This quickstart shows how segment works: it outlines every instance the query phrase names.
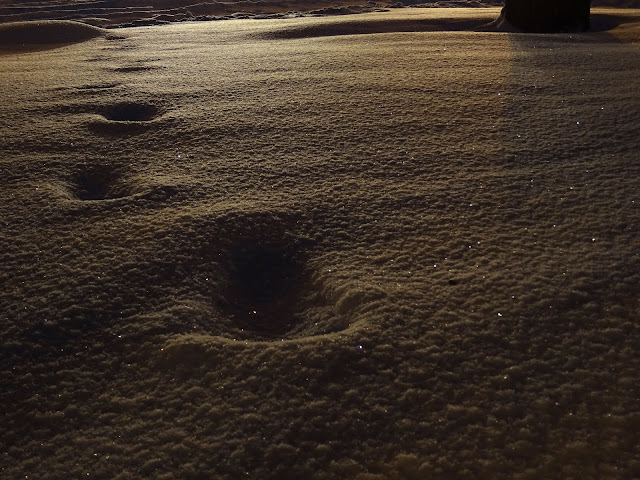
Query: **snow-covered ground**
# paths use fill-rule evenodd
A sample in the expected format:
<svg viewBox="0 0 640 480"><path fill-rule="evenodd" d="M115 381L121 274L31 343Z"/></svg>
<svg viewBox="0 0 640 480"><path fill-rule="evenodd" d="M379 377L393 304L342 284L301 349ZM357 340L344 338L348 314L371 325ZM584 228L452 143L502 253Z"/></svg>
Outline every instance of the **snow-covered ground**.
<svg viewBox="0 0 640 480"><path fill-rule="evenodd" d="M405 9L343 17L187 23L103 31L74 25L0 27L0 419L0 478L206 479L633 479L640 476L640 330L640 92L638 88L640 11L593 11L600 33L528 35L468 31L498 16L497 9ZM39 39L40 45L24 46L18 35ZM59 47L60 38L87 41Z"/></svg>

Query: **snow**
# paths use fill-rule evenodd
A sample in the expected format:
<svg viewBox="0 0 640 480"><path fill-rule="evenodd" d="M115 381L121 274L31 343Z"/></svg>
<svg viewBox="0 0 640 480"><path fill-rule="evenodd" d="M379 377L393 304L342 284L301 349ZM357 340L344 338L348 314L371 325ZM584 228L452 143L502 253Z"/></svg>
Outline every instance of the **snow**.
<svg viewBox="0 0 640 480"><path fill-rule="evenodd" d="M0 279L2 447L0 466L3 478L101 478L526 479L625 479L640 476L639 356L640 218L637 199L640 183L638 11L596 10L602 31L582 34L530 35L469 31L498 15L499 9L405 9L354 16L199 22L110 30L80 43L4 44L0 62Z"/></svg>

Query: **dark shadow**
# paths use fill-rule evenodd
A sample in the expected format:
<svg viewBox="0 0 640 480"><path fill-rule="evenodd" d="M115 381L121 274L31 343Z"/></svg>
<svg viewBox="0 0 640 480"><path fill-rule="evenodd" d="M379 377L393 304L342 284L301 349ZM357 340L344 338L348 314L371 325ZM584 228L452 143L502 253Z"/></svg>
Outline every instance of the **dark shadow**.
<svg viewBox="0 0 640 480"><path fill-rule="evenodd" d="M73 197L77 198L78 200L91 201L107 200L125 197L129 194L120 187L121 174L111 166L107 165L96 166L77 172L72 178L70 184L70 191Z"/></svg>
<svg viewBox="0 0 640 480"><path fill-rule="evenodd" d="M596 13L592 12L590 22L589 32L605 32L613 29L623 24L639 20L638 17L624 14Z"/></svg>
<svg viewBox="0 0 640 480"><path fill-rule="evenodd" d="M102 112L101 112L105 119L116 122L143 122L150 121L157 117L161 112L159 108L152 104L129 102L125 102L105 107Z"/></svg>
<svg viewBox="0 0 640 480"><path fill-rule="evenodd" d="M295 327L296 323L295 313L300 299L300 294L309 284L303 261L293 252L275 246L250 250L241 249L234 254L231 260L229 286L226 297L228 301L227 310L241 329L262 336L270 337L284 335Z"/></svg>

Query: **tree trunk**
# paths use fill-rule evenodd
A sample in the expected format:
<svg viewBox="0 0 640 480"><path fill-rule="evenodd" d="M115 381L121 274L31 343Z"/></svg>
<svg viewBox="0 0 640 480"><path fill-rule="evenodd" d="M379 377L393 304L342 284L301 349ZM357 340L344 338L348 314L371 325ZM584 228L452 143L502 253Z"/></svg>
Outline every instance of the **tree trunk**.
<svg viewBox="0 0 640 480"><path fill-rule="evenodd" d="M589 26L590 6L590 0L506 0L502 13L503 18L515 27L526 32L538 32L543 33L558 32L581 31L587 30Z"/></svg>

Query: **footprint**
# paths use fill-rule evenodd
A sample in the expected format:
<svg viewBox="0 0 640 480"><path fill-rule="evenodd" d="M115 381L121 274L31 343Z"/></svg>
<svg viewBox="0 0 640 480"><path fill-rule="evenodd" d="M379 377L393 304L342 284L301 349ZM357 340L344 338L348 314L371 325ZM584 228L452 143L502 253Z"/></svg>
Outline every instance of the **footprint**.
<svg viewBox="0 0 640 480"><path fill-rule="evenodd" d="M112 71L119 73L132 73L148 71L160 69L161 67L153 65L139 64L131 65L113 68Z"/></svg>
<svg viewBox="0 0 640 480"><path fill-rule="evenodd" d="M83 91L83 92L93 90L106 90L115 88L121 85L118 83L110 82L112 83L104 83L88 84L82 85L75 87L71 87L76 90Z"/></svg>
<svg viewBox="0 0 640 480"><path fill-rule="evenodd" d="M67 199L83 201L99 201L121 199L125 199L141 208L162 208L169 201L175 200L175 197L185 192L190 192L189 187L167 179L160 183L152 181L144 175L137 175L127 174L123 168L108 164L89 165L85 164L61 182L52 183L51 188L59 195Z"/></svg>
<svg viewBox="0 0 640 480"><path fill-rule="evenodd" d="M99 110L99 117L90 123L89 127L97 133L107 135L122 135L139 133L149 126L163 114L163 110L158 106L152 103L136 102L123 102L106 106Z"/></svg>
<svg viewBox="0 0 640 480"><path fill-rule="evenodd" d="M110 121L117 122L148 122L159 116L161 112L159 108L155 105L147 103L124 102L106 107L101 113L104 118Z"/></svg>
<svg viewBox="0 0 640 480"><path fill-rule="evenodd" d="M72 176L69 186L69 192L73 198L85 201L110 200L124 197L130 194L122 183L120 174L114 167L107 165L98 165L79 171Z"/></svg>
<svg viewBox="0 0 640 480"><path fill-rule="evenodd" d="M304 220L295 214L288 215L281 212L235 212L227 218L219 219L215 227L216 237L203 256L198 259L202 264L193 268L214 277L209 294L210 302L207 306L218 320L218 327L226 329L223 336L251 341L273 341L309 339L346 330L356 321L360 308L374 298L367 289L363 289L358 285L346 285L340 280L335 281L330 268L323 268L313 247L315 240L304 232Z"/></svg>

